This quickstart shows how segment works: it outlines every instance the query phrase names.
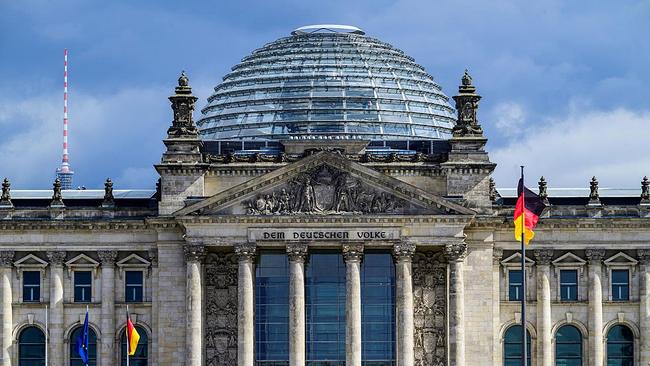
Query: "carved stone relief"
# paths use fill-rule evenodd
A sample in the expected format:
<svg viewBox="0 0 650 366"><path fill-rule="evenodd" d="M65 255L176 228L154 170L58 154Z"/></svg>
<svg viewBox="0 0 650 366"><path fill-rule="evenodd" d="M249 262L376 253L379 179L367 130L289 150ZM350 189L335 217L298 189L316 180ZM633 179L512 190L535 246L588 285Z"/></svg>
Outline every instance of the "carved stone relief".
<svg viewBox="0 0 650 366"><path fill-rule="evenodd" d="M349 174L331 167L324 165L302 174L292 180L285 186L267 194L262 194L244 203L247 207L247 213L253 215L294 214L306 213L313 214L376 213L398 213L404 208L404 201L384 192L379 191L363 183Z"/></svg>
<svg viewBox="0 0 650 366"><path fill-rule="evenodd" d="M443 259L443 252L417 252L413 259L414 320L415 360L415 366L447 366L447 266Z"/></svg>
<svg viewBox="0 0 650 366"><path fill-rule="evenodd" d="M207 256L205 267L205 299L206 303L205 310L206 325L205 332L206 366L229 366L237 364L237 310L238 306L237 293L237 257L231 253L212 253Z"/></svg>

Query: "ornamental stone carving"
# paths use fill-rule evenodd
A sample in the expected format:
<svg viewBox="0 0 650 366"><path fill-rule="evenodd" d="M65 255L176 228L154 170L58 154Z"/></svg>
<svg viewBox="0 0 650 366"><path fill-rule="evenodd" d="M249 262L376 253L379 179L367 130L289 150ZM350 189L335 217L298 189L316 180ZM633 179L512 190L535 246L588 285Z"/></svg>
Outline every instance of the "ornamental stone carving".
<svg viewBox="0 0 650 366"><path fill-rule="evenodd" d="M536 249L533 253L537 264L540 265L549 265L553 257L553 253L554 253L552 249Z"/></svg>
<svg viewBox="0 0 650 366"><path fill-rule="evenodd" d="M238 305L237 290L238 286L237 279L237 257L231 253L211 253L206 257L205 273L205 366L231 366L237 364L237 311Z"/></svg>
<svg viewBox="0 0 650 366"><path fill-rule="evenodd" d="M638 249L637 252L638 259L639 261L642 265L646 265L650 264L650 249Z"/></svg>
<svg viewBox="0 0 650 366"><path fill-rule="evenodd" d="M411 260L415 253L416 247L416 243L411 241L401 241L394 244L393 250L393 254L396 260Z"/></svg>
<svg viewBox="0 0 650 366"><path fill-rule="evenodd" d="M449 261L463 261L466 257L468 253L467 249L468 247L466 243L454 243L452 244L447 244L445 247L445 254Z"/></svg>
<svg viewBox="0 0 650 366"><path fill-rule="evenodd" d="M193 112L195 108L195 102L199 99L192 95L192 89L189 85L189 80L185 72L183 71L178 80L178 85L175 89L175 94L169 97L174 116L174 119L171 126L167 131L169 138L180 137L193 137L198 136L198 131L193 121Z"/></svg>
<svg viewBox="0 0 650 366"><path fill-rule="evenodd" d="M542 175L538 183L539 192L539 196L543 201L544 204L548 206L549 205L547 189L547 183L544 177Z"/></svg>
<svg viewBox="0 0 650 366"><path fill-rule="evenodd" d="M447 269L443 252L416 252L413 258L413 290L414 312L414 357L416 366L447 366L447 360Z"/></svg>
<svg viewBox="0 0 650 366"><path fill-rule="evenodd" d="M256 243L251 243L246 242L244 243L239 243L234 246L235 253L237 257L241 260L248 260L252 261L254 259L256 252Z"/></svg>
<svg viewBox="0 0 650 366"><path fill-rule="evenodd" d="M247 213L251 215L311 214L393 213L402 212L404 205L404 201L384 192L373 189L348 173L339 170L326 165L323 165L296 177L285 186L269 193L259 195L255 198L244 202L247 208Z"/></svg>
<svg viewBox="0 0 650 366"><path fill-rule="evenodd" d="M304 262L308 254L308 242L299 242L295 243L287 243L286 250L290 261L295 262Z"/></svg>
<svg viewBox="0 0 650 366"><path fill-rule="evenodd" d="M185 256L186 262L197 262L202 263L205 258L207 252L205 246L203 245L190 244L183 247Z"/></svg>
<svg viewBox="0 0 650 366"><path fill-rule="evenodd" d="M503 256L503 248L497 247L493 247L493 264L496 265L500 265L501 260Z"/></svg>
<svg viewBox="0 0 650 366"><path fill-rule="evenodd" d="M105 191L104 198L102 203L102 207L111 207L115 205L113 193L113 183L111 179L107 177L105 184Z"/></svg>
<svg viewBox="0 0 650 366"><path fill-rule="evenodd" d="M118 251L114 250L105 250L101 251L98 251L97 253L102 265L112 265L114 264L116 260L118 255Z"/></svg>
<svg viewBox="0 0 650 366"><path fill-rule="evenodd" d="M602 261L605 256L605 249L597 248L589 248L585 250L585 255L590 263L598 262Z"/></svg>
<svg viewBox="0 0 650 366"><path fill-rule="evenodd" d="M590 201L599 201L599 183L596 177L594 176L593 176L590 182L590 196L589 194Z"/></svg>
<svg viewBox="0 0 650 366"><path fill-rule="evenodd" d="M48 251L47 250L46 255L48 259L53 266L60 266L64 264L67 254L65 251Z"/></svg>
<svg viewBox="0 0 650 366"><path fill-rule="evenodd" d="M650 201L650 181L647 176L644 176L644 177L641 183L641 202L644 203L649 203Z"/></svg>
<svg viewBox="0 0 650 366"><path fill-rule="evenodd" d="M452 131L454 137L483 137L483 131L477 118L477 114L478 106L481 96L476 93L476 88L472 84L472 78L466 69L461 81L461 86L459 86L459 95L453 96L453 98L456 103L457 117L457 121Z"/></svg>
<svg viewBox="0 0 650 366"><path fill-rule="evenodd" d="M56 178L53 184L53 192L52 201L51 199L50 207L63 207L65 206L62 198L62 187L61 182L59 178Z"/></svg>
<svg viewBox="0 0 650 366"><path fill-rule="evenodd" d="M158 253L157 249L149 249L148 252L148 258L152 266L155 267L158 265Z"/></svg>
<svg viewBox="0 0 650 366"><path fill-rule="evenodd" d="M7 178L4 178L3 182L2 183L2 192L0 196L0 207L13 207L13 204L11 200L10 189L11 184Z"/></svg>
<svg viewBox="0 0 650 366"><path fill-rule="evenodd" d="M362 243L350 243L348 244L343 244L342 248L344 259L347 262L361 261L363 255L364 247Z"/></svg>
<svg viewBox="0 0 650 366"><path fill-rule="evenodd" d="M4 250L6 251L0 251L0 266L4 267L11 266L13 262L13 260L15 253L14 251L10 251Z"/></svg>

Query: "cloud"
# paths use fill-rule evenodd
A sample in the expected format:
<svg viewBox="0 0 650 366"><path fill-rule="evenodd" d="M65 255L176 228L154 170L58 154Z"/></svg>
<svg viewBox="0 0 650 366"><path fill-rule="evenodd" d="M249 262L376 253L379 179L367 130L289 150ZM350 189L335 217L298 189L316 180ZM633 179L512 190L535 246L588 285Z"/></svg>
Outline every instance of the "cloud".
<svg viewBox="0 0 650 366"><path fill-rule="evenodd" d="M504 102L496 105L492 114L494 116L495 126L501 133L507 136L513 136L519 134L526 120L526 116L523 108L520 104L513 102Z"/></svg>
<svg viewBox="0 0 650 366"><path fill-rule="evenodd" d="M597 176L601 187L636 188L644 175L650 175L650 156L647 152L647 131L650 124L650 111L637 112L622 108L608 111L597 111L573 110L564 118L544 120L525 130L521 138L513 139L503 146L497 147L490 152L491 160L498 164L494 177L499 187L514 187L518 178L520 165L525 165L528 179L528 185L533 186L542 174L546 178L550 187L587 187L589 179L593 176Z"/></svg>

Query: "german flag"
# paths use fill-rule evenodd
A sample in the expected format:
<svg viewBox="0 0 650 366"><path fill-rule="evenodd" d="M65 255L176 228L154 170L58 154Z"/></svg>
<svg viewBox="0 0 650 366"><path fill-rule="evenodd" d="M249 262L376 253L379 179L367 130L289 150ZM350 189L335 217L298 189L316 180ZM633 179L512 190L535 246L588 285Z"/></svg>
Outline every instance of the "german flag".
<svg viewBox="0 0 650 366"><path fill-rule="evenodd" d="M130 319L127 309L127 324L125 329L127 338L127 356L134 356L139 342L140 336Z"/></svg>
<svg viewBox="0 0 650 366"><path fill-rule="evenodd" d="M539 217L546 206L538 195L524 186L523 176L519 181L517 190L518 198L516 205L514 214L515 234L516 240L521 241L523 232L524 235L524 243L527 245L534 236L533 230L537 224Z"/></svg>

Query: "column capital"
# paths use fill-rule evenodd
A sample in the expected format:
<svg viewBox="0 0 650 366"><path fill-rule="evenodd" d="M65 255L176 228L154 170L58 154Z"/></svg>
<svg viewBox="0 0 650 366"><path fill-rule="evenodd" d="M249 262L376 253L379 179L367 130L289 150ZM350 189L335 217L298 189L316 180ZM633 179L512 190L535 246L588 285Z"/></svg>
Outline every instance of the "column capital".
<svg viewBox="0 0 650 366"><path fill-rule="evenodd" d="M97 251L98 256L102 264L102 266L110 266L114 265L118 255L118 251L116 250L99 250L101 251Z"/></svg>
<svg viewBox="0 0 650 366"><path fill-rule="evenodd" d="M502 259L503 255L503 248L500 248L495 246L494 248L493 246L493 264L495 265L499 265Z"/></svg>
<svg viewBox="0 0 650 366"><path fill-rule="evenodd" d="M252 261L256 254L256 244L254 243L242 242L244 243L238 243L234 245L234 249L235 253L239 258L239 260L248 260Z"/></svg>
<svg viewBox="0 0 650 366"><path fill-rule="evenodd" d="M589 264L595 264L599 263L604 259L605 253L605 249L603 248L588 248L585 250L585 254L588 260Z"/></svg>
<svg viewBox="0 0 650 366"><path fill-rule="evenodd" d="M148 252L148 257L150 262L153 267L156 267L158 264L158 253L157 249L153 248L155 249L149 249Z"/></svg>
<svg viewBox="0 0 650 366"><path fill-rule="evenodd" d="M67 254L65 251L48 251L47 250L46 255L51 264L54 265L60 266L64 264Z"/></svg>
<svg viewBox="0 0 650 366"><path fill-rule="evenodd" d="M201 263L205 259L206 253L207 255L206 247L203 245L191 244L193 245L184 245L183 250L184 248L184 253L186 262L197 262Z"/></svg>
<svg viewBox="0 0 650 366"><path fill-rule="evenodd" d="M363 255L364 247L363 243L348 243L343 245L342 247L344 259L347 262L353 262L357 261L357 262L361 261Z"/></svg>
<svg viewBox="0 0 650 366"><path fill-rule="evenodd" d="M286 250L290 261L295 262L304 262L308 254L308 242L291 242L286 244Z"/></svg>
<svg viewBox="0 0 650 366"><path fill-rule="evenodd" d="M8 267L12 265L14 256L15 255L15 251L7 250L2 250L4 251L0 251L0 267Z"/></svg>
<svg viewBox="0 0 650 366"><path fill-rule="evenodd" d="M464 260L468 254L468 247L466 243L462 242L447 244L445 247L445 254L447 258L450 262L459 262Z"/></svg>
<svg viewBox="0 0 650 366"><path fill-rule="evenodd" d="M536 262L539 265L549 265L552 259L554 251L551 249L535 249L533 252Z"/></svg>
<svg viewBox="0 0 650 366"><path fill-rule="evenodd" d="M405 241L400 241L394 244L393 249L393 253L395 260L411 260L416 250L416 243L412 241L404 240Z"/></svg>

